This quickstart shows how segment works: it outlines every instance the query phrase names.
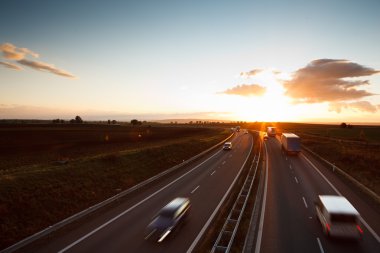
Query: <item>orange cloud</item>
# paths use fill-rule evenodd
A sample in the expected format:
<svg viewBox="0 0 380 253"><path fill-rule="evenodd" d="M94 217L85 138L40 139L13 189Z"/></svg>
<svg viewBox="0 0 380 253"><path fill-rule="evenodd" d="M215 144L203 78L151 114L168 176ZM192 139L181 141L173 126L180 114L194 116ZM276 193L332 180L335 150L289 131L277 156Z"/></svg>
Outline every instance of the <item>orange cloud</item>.
<svg viewBox="0 0 380 253"><path fill-rule="evenodd" d="M18 48L12 44L10 43L5 43L0 45L0 50L2 51L4 58L11 60L20 60L24 59L27 55L30 55L36 58L40 57L38 56L40 55L26 48Z"/></svg>
<svg viewBox="0 0 380 253"><path fill-rule="evenodd" d="M339 113L342 112L343 109L350 109L355 111L366 112L374 113L378 111L380 109L380 105L374 105L367 101L355 101L357 102L345 103L346 102L330 103L329 106L329 111L334 111Z"/></svg>
<svg viewBox="0 0 380 253"><path fill-rule="evenodd" d="M244 84L242 85L238 85L223 92L220 93L225 94L231 95L250 96L260 96L266 93L266 88L261 86L257 84L252 84L248 85Z"/></svg>
<svg viewBox="0 0 380 253"><path fill-rule="evenodd" d="M10 43L4 43L0 45L0 50L2 53L4 58L10 60L15 60L19 64L32 68L36 70L48 72L61 76L74 79L76 77L72 74L64 70L58 68L51 64L38 61L34 61L25 59L28 55L38 59L39 56L40 55L27 48L18 48L14 45ZM8 68L18 70L24 69L14 63L4 62L0 62L0 64Z"/></svg>
<svg viewBox="0 0 380 253"><path fill-rule="evenodd" d="M19 66L15 64L7 62L1 62L0 60L0 65L1 65L8 68L16 70L21 70L24 69Z"/></svg>
<svg viewBox="0 0 380 253"><path fill-rule="evenodd" d="M373 95L375 95L364 90L356 89L360 86L369 85L369 80L347 80L346 78L360 77L372 75L380 72L380 71L369 68L356 63L351 62L347 60L319 59L311 62L307 66L296 71L292 79L288 81L283 82L286 91L285 94L290 97L293 98L296 103L309 103L334 102L360 99L364 97Z"/></svg>
<svg viewBox="0 0 380 253"><path fill-rule="evenodd" d="M246 72L242 72L241 71L240 76L248 78L256 75L262 72L264 70L262 69L253 69L253 70Z"/></svg>
<svg viewBox="0 0 380 253"><path fill-rule="evenodd" d="M31 61L23 59L24 60L19 60L18 63L32 68L37 70L50 72L51 73L69 78L76 78L74 75L64 70L56 68L54 65L42 62L35 61Z"/></svg>

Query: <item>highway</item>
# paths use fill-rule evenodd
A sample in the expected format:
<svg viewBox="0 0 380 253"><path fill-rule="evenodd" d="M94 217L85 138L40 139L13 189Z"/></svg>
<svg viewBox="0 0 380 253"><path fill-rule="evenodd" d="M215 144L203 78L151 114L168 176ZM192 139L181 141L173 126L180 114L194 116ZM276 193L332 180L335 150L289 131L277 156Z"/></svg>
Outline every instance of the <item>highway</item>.
<svg viewBox="0 0 380 253"><path fill-rule="evenodd" d="M366 202L364 197L355 188L348 186L328 169L312 158L302 153L298 156L286 156L282 150L278 139L271 137L265 142L267 154L267 168L266 189L264 193L266 200L261 212L261 224L255 252L267 253L272 252L306 252L310 253L339 252L380 252L380 243L378 237L380 230L379 208ZM318 195L338 195L338 192L347 198L359 212L364 220L370 226L361 225L364 231L363 239L359 242L344 240L330 239L325 236L321 226L315 215L314 201Z"/></svg>
<svg viewBox="0 0 380 253"><path fill-rule="evenodd" d="M223 151L221 147L200 160L190 164L161 180L152 184L146 189L137 191L115 206L106 211L91 216L81 223L44 241L31 251L36 252L161 252L190 252L195 244L197 239L204 230L212 215L216 213L216 209L239 173L247 160L254 142L254 136L240 132L232 138L233 149L229 151ZM161 208L173 199L180 196L189 197L192 205L189 219L175 234L171 235L161 243L144 240L146 227Z"/></svg>

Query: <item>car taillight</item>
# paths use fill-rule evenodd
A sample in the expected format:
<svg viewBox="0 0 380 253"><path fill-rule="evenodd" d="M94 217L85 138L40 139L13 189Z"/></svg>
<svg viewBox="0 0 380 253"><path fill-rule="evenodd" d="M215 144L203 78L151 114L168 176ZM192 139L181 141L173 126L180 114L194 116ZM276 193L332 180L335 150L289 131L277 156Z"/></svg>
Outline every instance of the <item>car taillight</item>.
<svg viewBox="0 0 380 253"><path fill-rule="evenodd" d="M330 230L330 226L327 222L326 224L326 227L329 232Z"/></svg>
<svg viewBox="0 0 380 253"><path fill-rule="evenodd" d="M362 235L363 233L363 231L359 225L356 226L358 230Z"/></svg>

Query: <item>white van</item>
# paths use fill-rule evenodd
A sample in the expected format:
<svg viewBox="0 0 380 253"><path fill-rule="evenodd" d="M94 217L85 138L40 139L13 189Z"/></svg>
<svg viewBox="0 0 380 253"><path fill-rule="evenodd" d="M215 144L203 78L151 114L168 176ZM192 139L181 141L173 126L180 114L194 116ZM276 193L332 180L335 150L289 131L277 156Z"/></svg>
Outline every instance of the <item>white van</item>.
<svg viewBox="0 0 380 253"><path fill-rule="evenodd" d="M231 150L232 148L232 143L230 142L225 142L223 146L223 150Z"/></svg>
<svg viewBox="0 0 380 253"><path fill-rule="evenodd" d="M315 203L316 210L316 214L322 226L324 233L328 236L335 237L360 239L362 237L363 231L359 224L359 214L358 212L345 197L339 196L320 195Z"/></svg>

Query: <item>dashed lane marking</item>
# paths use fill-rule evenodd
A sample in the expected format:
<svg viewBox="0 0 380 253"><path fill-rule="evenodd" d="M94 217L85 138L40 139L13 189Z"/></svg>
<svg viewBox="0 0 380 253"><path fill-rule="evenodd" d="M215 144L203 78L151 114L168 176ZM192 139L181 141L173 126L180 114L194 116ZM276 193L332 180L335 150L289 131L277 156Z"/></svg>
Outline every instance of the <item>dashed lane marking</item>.
<svg viewBox="0 0 380 253"><path fill-rule="evenodd" d="M191 195L192 194L201 186L199 185L191 191Z"/></svg>

